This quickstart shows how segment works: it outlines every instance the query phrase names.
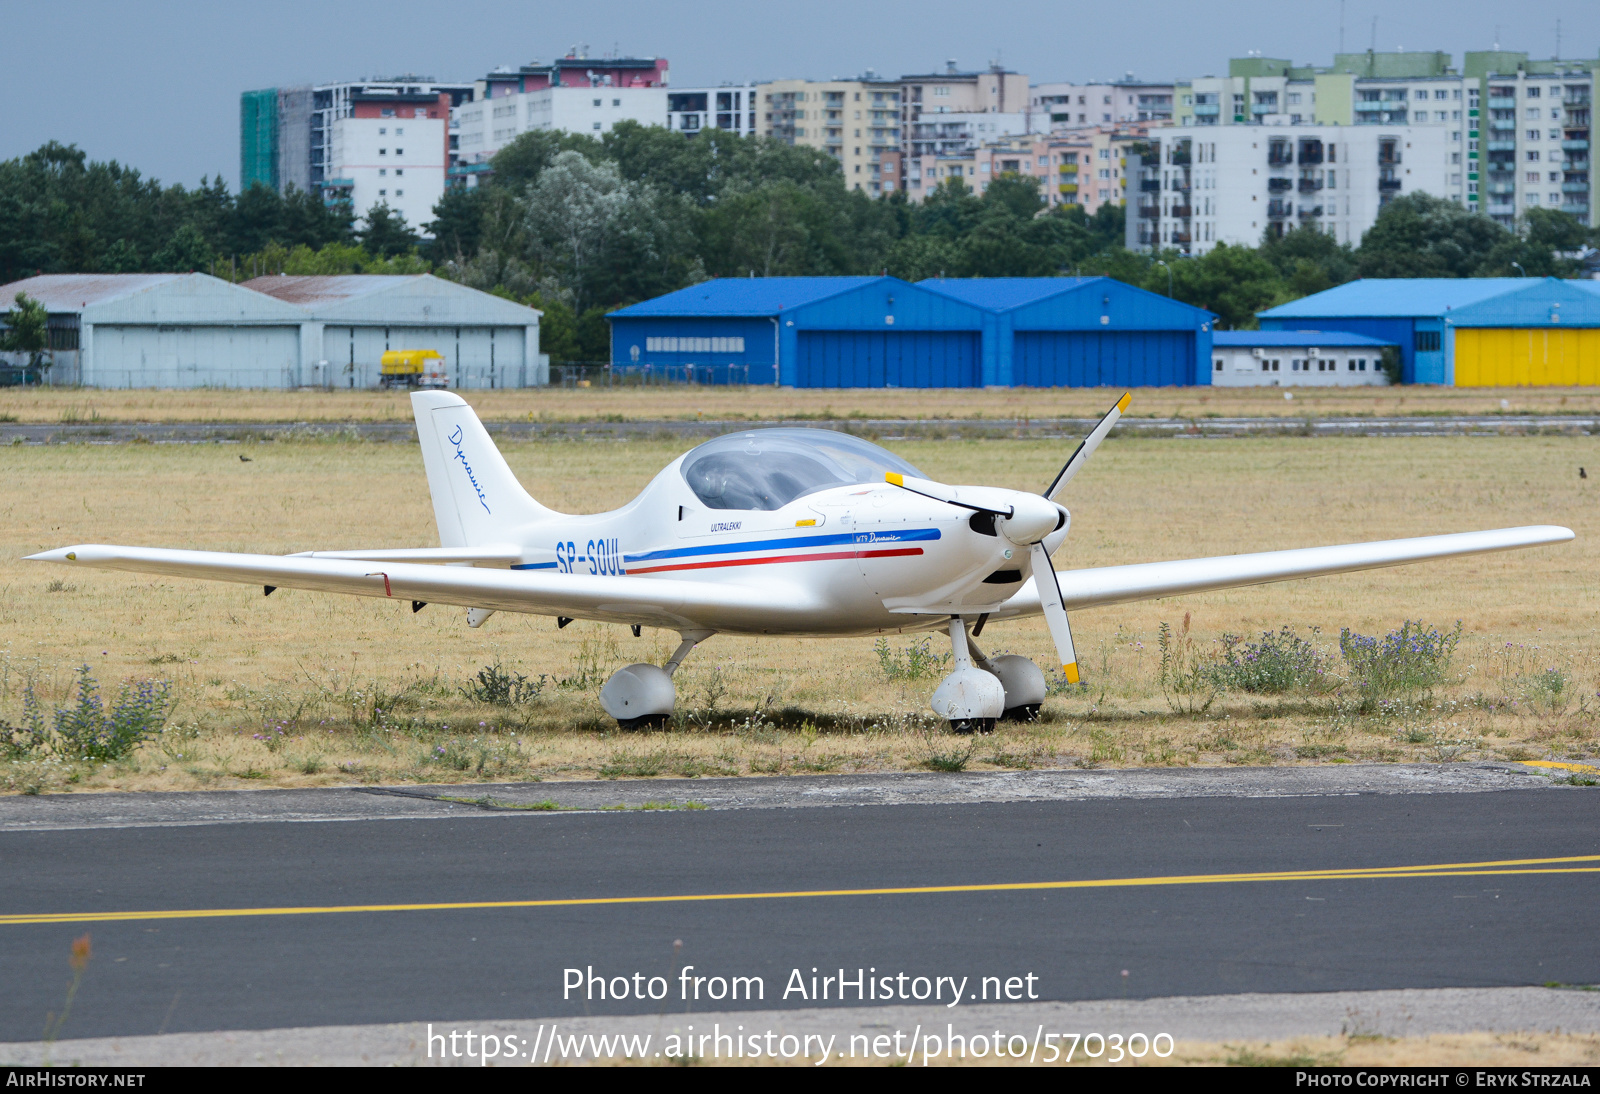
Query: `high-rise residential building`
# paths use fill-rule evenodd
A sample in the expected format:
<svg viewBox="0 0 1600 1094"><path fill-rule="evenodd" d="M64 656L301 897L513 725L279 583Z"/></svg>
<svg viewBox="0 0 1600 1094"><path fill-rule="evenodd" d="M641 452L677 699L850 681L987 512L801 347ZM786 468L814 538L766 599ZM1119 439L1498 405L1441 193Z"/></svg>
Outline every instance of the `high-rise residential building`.
<svg viewBox="0 0 1600 1094"><path fill-rule="evenodd" d="M1298 227L1312 227L1343 243L1357 244L1384 205L1395 197L1419 191L1441 196L1454 192L1461 165L1451 162L1456 146L1445 126L1301 125L1295 126L1185 126L1155 130L1127 162L1134 201L1128 207L1126 246L1148 252L1169 249L1200 256L1221 243L1250 246Z"/></svg>
<svg viewBox="0 0 1600 1094"><path fill-rule="evenodd" d="M450 93L411 92L388 88L364 89L334 92L320 113L326 120L324 146L313 149L313 183L328 203L344 203L360 217L377 205L385 205L401 215L412 228L420 228L433 219L433 209L444 193L449 156Z"/></svg>
<svg viewBox="0 0 1600 1094"><path fill-rule="evenodd" d="M846 187L874 194L888 193L902 188L901 161L901 88L898 82L869 75L853 80L781 80L760 84L759 121L762 133L774 139L823 150L839 161Z"/></svg>
<svg viewBox="0 0 1600 1094"><path fill-rule="evenodd" d="M1029 124L1029 89L1027 77L993 63L984 71L962 71L952 58L941 73L901 75L900 117L901 143L906 156L953 155L975 149L983 140L1043 130ZM1000 117L978 118L979 114Z"/></svg>
<svg viewBox="0 0 1600 1094"><path fill-rule="evenodd" d="M1439 193L1511 227L1529 208L1556 208L1590 224L1599 182L1591 169L1591 114L1600 60L1530 60L1526 53L1498 50L1466 53L1459 72L1446 52L1338 53L1330 67L1297 66L1286 60L1260 57L1234 58L1227 77L1196 77L1176 85L1176 121L1181 125L1208 126L1298 124L1430 127L1446 130L1450 171Z"/></svg>
<svg viewBox="0 0 1600 1094"><path fill-rule="evenodd" d="M1169 122L1173 120L1174 86L1172 82L1140 82L1130 73L1124 80L1107 83L1052 83L1035 85L1030 90L1030 113L1036 117L1035 126L1037 131L1090 128L1104 125Z"/></svg>
<svg viewBox="0 0 1600 1094"><path fill-rule="evenodd" d="M476 82L474 98L452 112L452 184L473 186L477 177L486 172L494 155L521 134L538 130L556 130L601 136L623 119L663 127L667 122L668 61L664 58L589 58L576 51L550 63L535 61L515 69L503 66Z"/></svg>
<svg viewBox="0 0 1600 1094"><path fill-rule="evenodd" d="M667 128L691 136L702 130L716 128L742 136L755 135L761 131L758 127L758 90L755 84L727 85L713 87L691 88L674 88L667 94Z"/></svg>
<svg viewBox="0 0 1600 1094"><path fill-rule="evenodd" d="M1478 172L1474 206L1508 227L1531 208L1554 208L1577 217L1582 224L1592 225L1594 204L1599 195L1592 167L1592 106L1596 91L1597 60L1530 61L1525 53L1497 51L1466 53L1464 68L1468 82L1470 166Z"/></svg>
<svg viewBox="0 0 1600 1094"><path fill-rule="evenodd" d="M326 202L347 204L359 218L379 202L402 214L411 227L420 228L433 218L432 208L443 192L450 153L448 131L451 108L475 94L472 84L439 82L430 77L407 75L390 78L249 91L241 95L241 190L259 182L285 192L291 187L318 193Z"/></svg>
<svg viewBox="0 0 1600 1094"><path fill-rule="evenodd" d="M913 156L932 155L963 155L989 142L1046 131L1032 124L1037 118L1026 113L952 113L925 115L913 125L911 135L905 143Z"/></svg>
<svg viewBox="0 0 1600 1094"><path fill-rule="evenodd" d="M241 146L239 184L241 192L258 183L283 192L292 187L302 190L310 190L311 134L310 116L313 91L309 85L246 91L241 94L240 139Z"/></svg>
<svg viewBox="0 0 1600 1094"><path fill-rule="evenodd" d="M1140 147L1151 127L1144 125L1100 127L1048 135L1024 135L983 143L975 149L949 154L928 153L908 160L906 191L910 200L921 201L947 178L961 178L968 187L981 196L991 181L1009 174L1038 180L1041 198L1050 206L1079 205L1091 216L1104 205L1124 205L1127 197L1127 165L1129 150Z"/></svg>
<svg viewBox="0 0 1600 1094"><path fill-rule="evenodd" d="M1331 67L1297 66L1290 60L1255 56L1231 59L1227 77L1203 76L1176 82L1174 120L1179 125L1329 124L1434 125L1460 127L1464 120L1464 78L1450 65L1451 55L1439 52L1336 54Z"/></svg>

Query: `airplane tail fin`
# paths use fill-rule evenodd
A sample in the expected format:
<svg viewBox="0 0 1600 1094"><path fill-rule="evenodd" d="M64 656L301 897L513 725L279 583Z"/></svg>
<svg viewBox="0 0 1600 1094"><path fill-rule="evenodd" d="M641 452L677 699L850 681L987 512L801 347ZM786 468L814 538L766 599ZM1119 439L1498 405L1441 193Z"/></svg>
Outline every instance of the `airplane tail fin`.
<svg viewBox="0 0 1600 1094"><path fill-rule="evenodd" d="M469 547L503 541L513 528L554 514L536 501L521 486L471 407L459 396L442 390L412 393L412 405L442 547Z"/></svg>

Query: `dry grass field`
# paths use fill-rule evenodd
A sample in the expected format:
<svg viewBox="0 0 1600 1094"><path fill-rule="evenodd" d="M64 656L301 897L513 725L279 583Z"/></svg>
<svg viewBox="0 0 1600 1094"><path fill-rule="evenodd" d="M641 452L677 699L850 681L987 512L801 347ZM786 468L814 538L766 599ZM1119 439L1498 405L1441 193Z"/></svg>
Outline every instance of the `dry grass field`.
<svg viewBox="0 0 1600 1094"><path fill-rule="evenodd" d="M824 390L682 385L669 387L563 388L461 392L487 421L687 419L751 420L852 418L919 419L1098 417L1122 394L1118 389L866 389ZM406 393L369 390L295 391L33 389L0 388L0 420L39 423L111 421L126 422L320 422L410 420L411 413ZM1594 414L1600 411L1600 390L1593 388L1456 388L1440 387L1295 389L1287 401L1284 388L1137 388L1130 415L1154 417L1300 417L1476 414Z"/></svg>
<svg viewBox="0 0 1600 1094"><path fill-rule="evenodd" d="M29 685L46 711L69 703L78 666L87 665L109 700L123 681L168 680L178 705L165 732L121 760L91 763L41 749L0 761L0 788L17 791L207 787L1054 766L1204 765L1500 758L1572 760L1596 755L1600 473L1595 440L1580 437L1392 438L1112 441L1066 498L1076 519L1057 565L1088 566L1534 523L1568 524L1579 538L1557 547L1081 612L1074 620L1088 687L1052 695L1040 722L969 740L948 735L926 712L935 678L887 680L871 640L710 639L680 671L678 724L656 733L622 733L600 712L595 693L614 666L665 657L677 637L616 627L501 614L469 631L459 611L282 590L268 600L257 587L163 580L19 562L22 554L81 541L269 551L436 543L419 454L409 445L309 441L255 445L8 447L0 516L0 716L20 725ZM1196 658L1215 657L1223 632L1251 635L1291 625L1327 654L1328 685L1281 695L1175 693L1159 680L1158 627L1188 619ZM678 449L643 442L508 444L505 455L535 497L565 511L598 511L628 500ZM1464 631L1444 685L1383 704L1359 701L1336 647L1341 627L1380 636L1409 618ZM923 441L892 446L938 480L1040 489L1067 453L1061 444L1023 441ZM545 683L536 699L507 707L470 701L461 690L493 663ZM984 646L1052 660L1041 622L992 625ZM901 659L910 638L892 637L889 652Z"/></svg>

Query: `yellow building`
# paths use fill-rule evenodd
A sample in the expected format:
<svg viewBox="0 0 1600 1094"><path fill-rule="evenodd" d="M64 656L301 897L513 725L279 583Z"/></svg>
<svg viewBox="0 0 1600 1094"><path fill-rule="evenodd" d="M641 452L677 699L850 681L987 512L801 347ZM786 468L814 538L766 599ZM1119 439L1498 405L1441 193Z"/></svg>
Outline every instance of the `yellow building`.
<svg viewBox="0 0 1600 1094"><path fill-rule="evenodd" d="M833 81L781 80L761 85L759 128L765 135L791 144L821 149L839 160L847 187L877 195L903 188L901 164L901 88L898 81L861 79Z"/></svg>

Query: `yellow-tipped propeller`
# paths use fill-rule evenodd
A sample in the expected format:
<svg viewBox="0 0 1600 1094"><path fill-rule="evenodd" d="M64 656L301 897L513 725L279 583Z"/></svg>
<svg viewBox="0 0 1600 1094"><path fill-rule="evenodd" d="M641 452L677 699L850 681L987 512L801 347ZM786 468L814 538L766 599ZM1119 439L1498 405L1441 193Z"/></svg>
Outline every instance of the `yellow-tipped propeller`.
<svg viewBox="0 0 1600 1094"><path fill-rule="evenodd" d="M1070 624L1050 555L1043 541L1054 528L1050 528L1029 545L1032 569L1046 623L1057 649L1063 672L1069 684L1077 684L1080 678ZM1131 403L1131 392L1125 392L1078 447L1042 495L1047 501L1054 503L1070 481L1079 473ZM959 500L956 489L941 483L890 473L885 478L889 483L922 496L974 511L991 513L1000 518L1017 516L1017 507L1013 505L1004 510L983 506L968 500ZM1034 534L1030 531L1022 533L1026 538Z"/></svg>

